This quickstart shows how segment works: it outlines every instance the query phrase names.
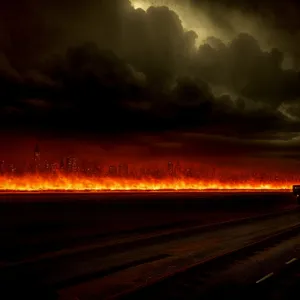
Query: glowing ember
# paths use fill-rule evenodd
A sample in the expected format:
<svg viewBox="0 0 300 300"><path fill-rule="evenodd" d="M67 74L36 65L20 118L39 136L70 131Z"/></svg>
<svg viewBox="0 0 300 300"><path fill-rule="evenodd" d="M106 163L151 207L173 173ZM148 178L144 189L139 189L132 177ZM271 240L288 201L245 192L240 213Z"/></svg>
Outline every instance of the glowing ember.
<svg viewBox="0 0 300 300"><path fill-rule="evenodd" d="M238 183L236 182L230 182L226 183L217 181L201 181L194 179L164 179L160 180L156 179L130 179L116 178L76 177L62 176L48 177L36 176L30 175L32 176L10 177L0 177L0 191L52 191L72 191L76 192L85 191L92 191L96 192L107 191L161 191L165 190L174 191L186 191L191 190L196 191L219 190L228 191L232 190L255 191L259 190L270 191L282 190L291 191L292 185L298 183L290 182L276 182L264 183L251 181Z"/></svg>

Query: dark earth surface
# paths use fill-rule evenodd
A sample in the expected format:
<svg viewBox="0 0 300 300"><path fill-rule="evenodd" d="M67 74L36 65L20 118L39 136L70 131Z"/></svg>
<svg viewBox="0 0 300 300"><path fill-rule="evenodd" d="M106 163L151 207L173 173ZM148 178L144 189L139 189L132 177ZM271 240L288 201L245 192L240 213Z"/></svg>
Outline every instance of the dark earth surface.
<svg viewBox="0 0 300 300"><path fill-rule="evenodd" d="M2 245L0 251L0 262L5 262L20 253L25 256L34 249L39 253L55 251L65 248L93 243L95 240L137 234L143 234L177 228L185 228L190 226L210 224L279 211L296 207L296 200L291 193L196 193L192 192L162 193L153 192L145 193L124 193L75 194L59 193L51 194L39 193L0 194L0 236Z"/></svg>

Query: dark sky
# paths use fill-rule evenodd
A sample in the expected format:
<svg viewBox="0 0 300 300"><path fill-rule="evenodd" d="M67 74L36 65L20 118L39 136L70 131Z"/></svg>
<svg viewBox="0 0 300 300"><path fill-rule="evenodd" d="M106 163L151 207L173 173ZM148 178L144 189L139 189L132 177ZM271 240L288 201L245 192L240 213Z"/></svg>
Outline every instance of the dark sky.
<svg viewBox="0 0 300 300"><path fill-rule="evenodd" d="M119 147L140 147L152 155L167 155L229 157L247 157L288 161L293 164L299 160L300 140L300 5L296 1L244 0L197 1L161 0L154 1L104 0L73 1L69 0L12 0L0 2L0 125L3 130L2 136L13 134L17 137L21 135L46 141L62 140L67 137L71 141L82 141L86 144L98 144L108 151L115 145Z"/></svg>

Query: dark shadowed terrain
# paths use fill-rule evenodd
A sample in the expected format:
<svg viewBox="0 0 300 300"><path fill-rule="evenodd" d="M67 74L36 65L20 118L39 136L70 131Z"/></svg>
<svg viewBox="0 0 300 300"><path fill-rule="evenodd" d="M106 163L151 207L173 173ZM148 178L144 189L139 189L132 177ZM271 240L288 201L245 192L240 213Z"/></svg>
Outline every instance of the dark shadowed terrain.
<svg viewBox="0 0 300 300"><path fill-rule="evenodd" d="M233 225L227 228L217 228L208 233L203 232L201 241L201 232L190 234L188 227L206 225L292 209L298 207L291 193L194 193L190 192L170 193L152 193L53 194L1 194L0 212L1 240L0 260L1 282L9 281L8 290L18 287L27 290L26 295L38 292L40 287L35 282L53 283L59 289L66 287L60 291L61 295L77 293L83 283L83 294L94 291L100 295L118 292L118 285L123 291L122 282L117 277L131 278L129 276L144 277L155 271L146 270L155 266L155 260L162 264L161 268L172 266L171 260L182 260L178 267L188 265L191 258L189 252L196 251L194 260L220 250L219 247L226 249L237 246L298 222L298 211L288 214L242 225ZM141 241L151 235L155 236L184 228L188 229L177 237L155 238L144 243ZM144 276L139 275L139 268L146 268L143 272ZM93 284L87 289L84 284Z"/></svg>
<svg viewBox="0 0 300 300"><path fill-rule="evenodd" d="M285 208L291 208L296 205L294 199L290 193L241 193L237 194L225 193L114 193L110 194L25 194L1 195L0 212L1 239L3 244L1 252L3 257L12 255L15 250L19 254L27 251L31 252L33 246L36 252L46 252L74 245L89 243L95 239L110 238L114 236L127 235L134 233L145 233L173 228L178 228L213 223L281 210ZM21 252L18 246L22 247Z"/></svg>

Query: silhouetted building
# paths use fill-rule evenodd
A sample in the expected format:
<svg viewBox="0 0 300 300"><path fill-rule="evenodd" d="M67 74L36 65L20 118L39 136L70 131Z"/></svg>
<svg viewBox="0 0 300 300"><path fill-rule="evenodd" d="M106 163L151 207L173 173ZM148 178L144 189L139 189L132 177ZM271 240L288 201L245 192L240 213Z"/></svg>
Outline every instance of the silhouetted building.
<svg viewBox="0 0 300 300"><path fill-rule="evenodd" d="M4 161L3 159L0 163L0 174L3 175L4 175L5 171L4 166Z"/></svg>
<svg viewBox="0 0 300 300"><path fill-rule="evenodd" d="M10 164L8 167L8 170L11 175L15 174L16 172L16 166L15 168L14 164Z"/></svg>
<svg viewBox="0 0 300 300"><path fill-rule="evenodd" d="M95 164L94 168L95 170L95 174L98 176L102 176L103 174L103 166L98 164Z"/></svg>
<svg viewBox="0 0 300 300"><path fill-rule="evenodd" d="M74 157L72 157L71 166L72 172L74 172L74 173L78 171L77 159Z"/></svg>
<svg viewBox="0 0 300 300"><path fill-rule="evenodd" d="M34 150L34 166L35 172L39 172L40 170L40 156L41 158L39 146L37 143Z"/></svg>
<svg viewBox="0 0 300 300"><path fill-rule="evenodd" d="M118 167L118 174L119 176L123 176L123 166L121 163Z"/></svg>
<svg viewBox="0 0 300 300"><path fill-rule="evenodd" d="M64 159L61 159L59 167L60 170L63 171L65 166L64 161Z"/></svg>
<svg viewBox="0 0 300 300"><path fill-rule="evenodd" d="M128 177L128 165L126 164L120 164L119 166L118 175L122 177Z"/></svg>
<svg viewBox="0 0 300 300"><path fill-rule="evenodd" d="M160 174L160 173L159 169L155 169L153 172L153 177L158 178L159 178Z"/></svg>
<svg viewBox="0 0 300 300"><path fill-rule="evenodd" d="M50 164L48 160L45 160L44 165L44 171L47 173L51 172L50 171Z"/></svg>
<svg viewBox="0 0 300 300"><path fill-rule="evenodd" d="M168 173L171 177L173 175L174 169L173 163L170 161L168 163Z"/></svg>
<svg viewBox="0 0 300 300"><path fill-rule="evenodd" d="M178 160L175 166L174 174L175 176L179 176L181 171L181 167L179 162Z"/></svg>
<svg viewBox="0 0 300 300"><path fill-rule="evenodd" d="M77 172L77 161L75 157L67 157L66 162L66 170L68 173L72 173Z"/></svg>
<svg viewBox="0 0 300 300"><path fill-rule="evenodd" d="M59 167L58 163L52 163L50 166L51 173L55 174L57 171Z"/></svg>
<svg viewBox="0 0 300 300"><path fill-rule="evenodd" d="M116 166L113 165L109 167L109 176L113 176L113 177L118 175L118 171Z"/></svg>
<svg viewBox="0 0 300 300"><path fill-rule="evenodd" d="M40 151L39 146L37 143L34 150L34 161L39 162L40 162Z"/></svg>
<svg viewBox="0 0 300 300"><path fill-rule="evenodd" d="M72 162L71 157L67 157L66 160L66 170L68 173L72 171Z"/></svg>

